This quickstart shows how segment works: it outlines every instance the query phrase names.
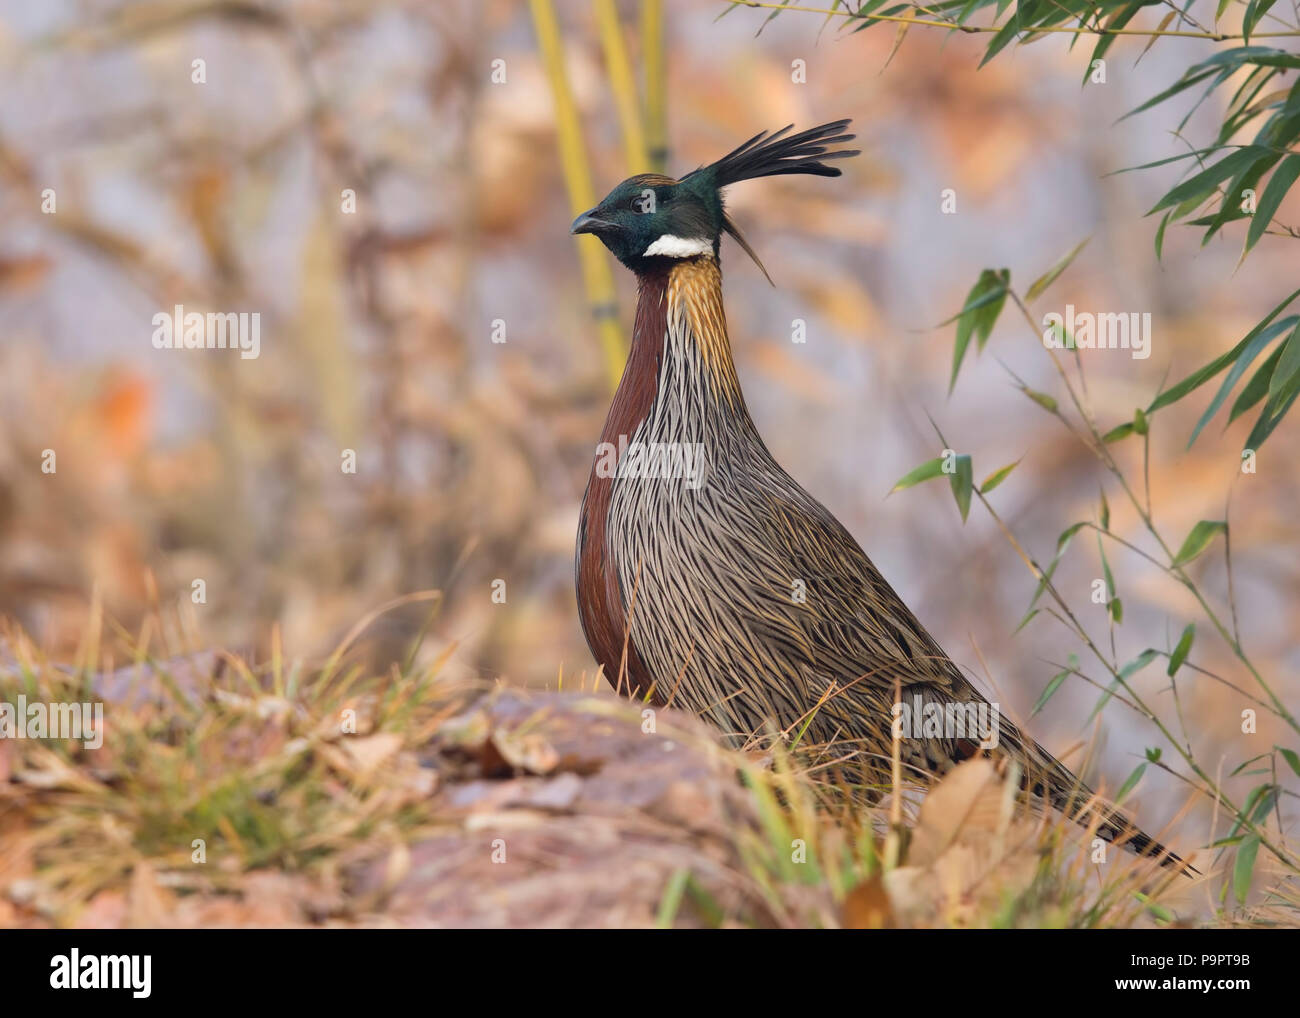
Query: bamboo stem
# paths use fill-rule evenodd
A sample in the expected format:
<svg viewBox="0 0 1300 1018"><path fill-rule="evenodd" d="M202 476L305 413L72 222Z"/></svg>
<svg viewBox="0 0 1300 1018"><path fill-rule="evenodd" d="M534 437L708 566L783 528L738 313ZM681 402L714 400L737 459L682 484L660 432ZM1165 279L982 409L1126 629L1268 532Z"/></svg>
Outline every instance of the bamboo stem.
<svg viewBox="0 0 1300 1018"><path fill-rule="evenodd" d="M619 19L615 0L593 0L607 70L621 126L629 175L646 171L649 165L645 133L643 129L636 83Z"/></svg>
<svg viewBox="0 0 1300 1018"><path fill-rule="evenodd" d="M583 142L580 118L565 72L563 44L551 0L530 0L531 15L553 97L558 148L571 207L575 216L597 203ZM592 314L596 321L606 373L612 389L618 385L626 355L626 348L619 322L612 270L595 237L580 236L576 239L585 288Z"/></svg>
<svg viewBox="0 0 1300 1018"><path fill-rule="evenodd" d="M666 57L662 0L642 0L641 18L642 59L644 67L644 84L646 135L649 165L652 172L667 173L668 151L667 125L666 121L667 95Z"/></svg>

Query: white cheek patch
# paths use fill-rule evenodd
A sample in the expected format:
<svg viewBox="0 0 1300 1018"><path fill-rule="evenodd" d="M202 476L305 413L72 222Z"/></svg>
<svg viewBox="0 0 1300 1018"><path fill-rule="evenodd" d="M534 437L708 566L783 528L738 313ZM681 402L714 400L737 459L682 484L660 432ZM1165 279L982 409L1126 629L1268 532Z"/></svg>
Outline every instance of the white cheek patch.
<svg viewBox="0 0 1300 1018"><path fill-rule="evenodd" d="M713 245L711 241L700 238L687 239L668 234L663 234L644 251L644 257L659 256L674 258L683 258L706 254L713 254Z"/></svg>

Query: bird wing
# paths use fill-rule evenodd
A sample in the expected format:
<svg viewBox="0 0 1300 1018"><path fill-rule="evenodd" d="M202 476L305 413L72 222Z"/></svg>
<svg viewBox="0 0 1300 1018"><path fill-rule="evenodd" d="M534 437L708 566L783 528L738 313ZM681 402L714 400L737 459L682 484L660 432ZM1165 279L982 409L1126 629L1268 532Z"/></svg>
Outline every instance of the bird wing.
<svg viewBox="0 0 1300 1018"><path fill-rule="evenodd" d="M779 468L763 471L763 483L752 487L745 503L748 553L734 557L736 569L748 571L754 597L734 606L747 627L776 642L817 672L840 683L880 687L929 685L935 693L966 701L975 693L956 666L931 637L841 523Z"/></svg>

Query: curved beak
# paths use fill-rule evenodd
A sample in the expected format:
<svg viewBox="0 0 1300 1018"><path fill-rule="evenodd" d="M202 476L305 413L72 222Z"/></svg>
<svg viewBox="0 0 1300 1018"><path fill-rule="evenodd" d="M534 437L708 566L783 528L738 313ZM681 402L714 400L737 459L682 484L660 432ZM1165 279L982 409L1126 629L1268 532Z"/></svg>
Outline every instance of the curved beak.
<svg viewBox="0 0 1300 1018"><path fill-rule="evenodd" d="M597 234L604 230L616 229L616 225L593 215L598 210L594 208L581 214L572 223L570 232L574 235L586 233Z"/></svg>

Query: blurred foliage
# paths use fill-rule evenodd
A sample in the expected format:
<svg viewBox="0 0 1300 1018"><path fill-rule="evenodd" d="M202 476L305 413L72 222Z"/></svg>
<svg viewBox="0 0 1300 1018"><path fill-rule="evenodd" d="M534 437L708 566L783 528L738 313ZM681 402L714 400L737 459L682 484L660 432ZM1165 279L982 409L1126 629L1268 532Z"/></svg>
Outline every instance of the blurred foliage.
<svg viewBox="0 0 1300 1018"><path fill-rule="evenodd" d="M1228 223L1249 219L1243 242L1242 261L1266 232L1300 240L1300 228L1275 222L1275 215L1300 174L1300 77L1284 88L1286 75L1300 70L1300 54L1275 47L1246 45L1229 48L1188 67L1179 80L1133 110L1129 116L1152 109L1196 86L1205 86L1174 132L1178 137L1196 110L1221 86L1235 85L1218 133L1209 145L1138 167L1144 169L1194 159L1197 171L1167 191L1148 214L1165 211L1155 234L1156 255L1161 255L1166 230L1171 221L1204 228L1202 244L1207 244ZM1071 47L1084 35L1098 36L1083 78L1085 87L1112 44L1122 36L1149 36L1148 50L1159 38L1193 38L1220 42L1266 38L1300 38L1300 28L1272 12L1272 0L1218 0L1213 19L1216 31L1203 27L1192 13L1193 1L1177 9L1167 0L1034 0L1018 3L1009 15L1010 0L948 0L926 5L906 3L885 7L886 0L837 1L828 9L788 3L733 3L724 14L739 6L773 8L766 21L782 13L802 10L842 19L839 27L857 32L878 24L898 24L900 32L915 24L957 32L990 34L981 67L1014 41L1023 46L1053 32L1069 33ZM1234 382L1269 342L1286 337L1246 386L1230 417L1234 418L1267 397L1246 446L1257 450L1300 395L1300 319L1293 317L1265 333L1258 331L1295 298L1295 294L1232 351L1160 396L1147 412L1175 401L1232 364ZM952 378L954 385L972 328L978 332L981 350L998 313L996 285L988 271L973 290L960 318ZM1145 7L1165 12L1157 27L1149 29L1127 27ZM1218 22L1231 12L1241 13L1241 33L1217 32ZM972 16L993 8L992 24L974 26ZM1232 140L1257 123L1256 134L1248 145ZM1265 17L1284 26L1282 30L1259 31ZM1226 385L1213 405L1217 408L1231 387ZM1168 27L1177 17L1179 28Z"/></svg>

